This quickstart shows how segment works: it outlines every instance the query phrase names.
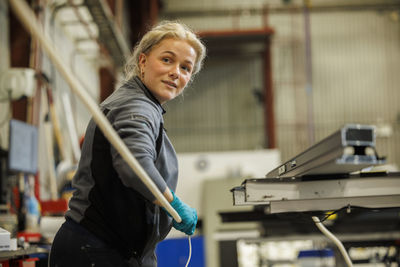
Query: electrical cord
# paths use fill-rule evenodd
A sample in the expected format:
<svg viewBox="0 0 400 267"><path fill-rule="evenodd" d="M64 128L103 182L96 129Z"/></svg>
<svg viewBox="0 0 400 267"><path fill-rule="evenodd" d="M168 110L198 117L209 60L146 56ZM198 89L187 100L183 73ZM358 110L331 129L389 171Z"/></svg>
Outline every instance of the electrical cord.
<svg viewBox="0 0 400 267"><path fill-rule="evenodd" d="M330 217L343 211L346 211L346 213L350 213L351 211L355 209L362 210L376 210L373 208L367 208L358 206L354 206L348 205L349 206L345 206L332 212L325 213L325 217L324 217L319 221L323 222L329 218Z"/></svg>
<svg viewBox="0 0 400 267"><path fill-rule="evenodd" d="M325 217L320 220L320 222L324 222L326 220L330 217L344 210L346 210L350 207L345 206L347 207L343 207L339 209L329 213L325 215Z"/></svg>
<svg viewBox="0 0 400 267"><path fill-rule="evenodd" d="M186 267L188 267L189 263L191 259L192 249L191 241L191 237L189 236L188 235L189 249L189 254L187 262L185 266Z"/></svg>
<svg viewBox="0 0 400 267"><path fill-rule="evenodd" d="M329 231L322 223L317 216L312 216L312 218L316 225L322 233L335 243L335 244L339 249L348 267L352 267L354 265L353 264L346 250L340 240Z"/></svg>

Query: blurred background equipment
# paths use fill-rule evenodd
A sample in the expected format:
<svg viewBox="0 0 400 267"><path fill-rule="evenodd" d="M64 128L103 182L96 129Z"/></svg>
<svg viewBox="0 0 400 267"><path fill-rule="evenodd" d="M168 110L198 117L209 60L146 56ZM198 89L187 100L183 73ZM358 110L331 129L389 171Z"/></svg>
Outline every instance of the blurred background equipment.
<svg viewBox="0 0 400 267"><path fill-rule="evenodd" d="M9 99L16 100L22 97L31 97L34 95L36 87L35 82L36 84L35 75L35 70L28 68L13 68L0 72L0 99L4 101L4 100Z"/></svg>
<svg viewBox="0 0 400 267"><path fill-rule="evenodd" d="M28 124L17 120L10 120L9 133L8 169L13 172L20 172L32 174L36 174L38 167L38 131L37 127Z"/></svg>

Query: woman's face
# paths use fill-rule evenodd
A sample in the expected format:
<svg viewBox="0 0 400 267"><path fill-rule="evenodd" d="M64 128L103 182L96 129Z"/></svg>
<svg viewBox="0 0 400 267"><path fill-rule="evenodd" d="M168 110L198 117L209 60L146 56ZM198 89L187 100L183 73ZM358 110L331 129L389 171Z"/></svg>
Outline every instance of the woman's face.
<svg viewBox="0 0 400 267"><path fill-rule="evenodd" d="M196 58L196 53L192 46L187 41L175 39L168 38L170 39L165 39L151 49L151 50L147 55L142 53L139 58L139 64L142 74L144 71L144 77L141 77L142 81L148 88L161 104L173 99L181 93L190 80L195 62Z"/></svg>

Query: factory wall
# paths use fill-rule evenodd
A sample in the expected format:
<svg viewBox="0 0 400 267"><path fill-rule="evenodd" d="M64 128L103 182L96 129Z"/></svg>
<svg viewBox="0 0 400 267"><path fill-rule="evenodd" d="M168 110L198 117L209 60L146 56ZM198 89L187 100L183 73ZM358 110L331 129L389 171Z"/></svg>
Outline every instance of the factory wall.
<svg viewBox="0 0 400 267"><path fill-rule="evenodd" d="M203 71L194 80L193 84L186 90L182 96L167 104L165 119L165 124L169 135L173 139L174 145L179 152L202 151L219 151L253 149L263 149L264 135L263 107L253 92L262 90L261 59L257 54L249 57L239 56L210 58L206 63Z"/></svg>
<svg viewBox="0 0 400 267"><path fill-rule="evenodd" d="M400 96L398 71L400 67L400 24L397 10L368 10L358 9L309 13L310 25L310 39L308 39L311 52L308 56L306 52L307 44L304 13L300 12L272 12L266 17L260 12L254 14L249 12L256 7L262 8L265 1L250 1L243 3L228 1L204 1L184 4L178 1L167 1L165 18L169 18L167 13L182 15L178 19L200 31L221 30L256 29L265 26L264 21L275 30L272 40L272 69L274 94L277 146L280 150L282 160L288 159L348 123L372 124L377 126L377 151L380 156L387 156L388 163L400 165L400 137L399 106ZM252 94L253 88L262 88L260 56L247 56L237 61L234 54L228 58L207 58L204 71L189 90L187 99L179 100L169 106L166 125L178 151L200 151L204 148L217 150L242 149L253 149L263 145L263 130L262 105L259 105ZM226 15L217 14L204 17L184 15L184 11L221 10L226 5ZM207 118L207 126L214 125L214 134L205 134L203 119ZM184 123L175 119L176 114L184 118ZM230 118L238 118L230 120L220 112L228 112ZM232 9L239 9L243 12L228 13ZM281 1L275 2L267 1L270 5L280 3L284 6ZM202 94L209 94L206 101L202 98Z"/></svg>

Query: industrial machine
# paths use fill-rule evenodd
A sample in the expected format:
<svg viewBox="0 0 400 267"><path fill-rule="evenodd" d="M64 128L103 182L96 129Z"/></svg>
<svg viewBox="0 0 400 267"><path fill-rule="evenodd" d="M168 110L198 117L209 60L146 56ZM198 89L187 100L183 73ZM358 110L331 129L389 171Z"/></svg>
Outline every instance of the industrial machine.
<svg viewBox="0 0 400 267"><path fill-rule="evenodd" d="M345 126L333 134L291 159L266 174L266 178L258 179L247 179L239 186L232 189L234 205L266 205L269 213L333 210L347 206L354 206L372 208L379 208L400 207L400 173L360 171L368 167L385 163L385 160L377 155L375 147L375 130L374 126L350 124Z"/></svg>
<svg viewBox="0 0 400 267"><path fill-rule="evenodd" d="M385 163L385 159L378 156L375 147L375 126L350 124L345 126L313 146L267 173L264 178L245 179L242 184L231 189L234 206L253 206L253 211L232 213L226 212L219 213L223 222L260 221L263 227L262 238L269 238L279 236L309 236L315 233L317 228L335 243L343 256L343 262L338 265L352 266L352 262L346 250L353 246L371 246L382 245L390 247L395 245L400 236L398 226L400 222L400 172L376 171L372 167ZM332 215L336 218L327 222L326 226L337 234L344 242L344 246L322 223Z"/></svg>

